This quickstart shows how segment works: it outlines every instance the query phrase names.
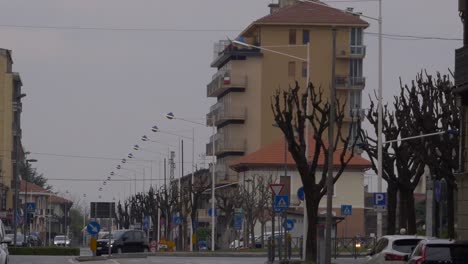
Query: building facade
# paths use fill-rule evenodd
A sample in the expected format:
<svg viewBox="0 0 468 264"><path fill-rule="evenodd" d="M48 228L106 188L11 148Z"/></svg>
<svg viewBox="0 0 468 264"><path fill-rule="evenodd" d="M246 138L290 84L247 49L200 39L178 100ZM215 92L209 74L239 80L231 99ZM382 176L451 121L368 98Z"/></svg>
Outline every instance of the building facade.
<svg viewBox="0 0 468 264"><path fill-rule="evenodd" d="M22 84L21 79L19 74L12 71L12 54L10 50L0 49L0 218L8 227L12 226L14 206L14 201L15 179L19 179L19 167L24 161L24 154L21 142L22 131L21 130L21 115L22 107L21 98L25 96L21 91ZM19 181L17 181L18 186L19 188Z"/></svg>
<svg viewBox="0 0 468 264"><path fill-rule="evenodd" d="M332 82L336 83L338 97L342 103L346 102L348 118L361 112L361 94L365 84L363 73L363 61L366 50L363 41L363 31L369 24L356 16L328 6L322 3L291 1L281 1L276 4L270 4L270 14L253 22L238 36L237 40L262 48L254 48L234 45L228 41L221 41L215 45L214 58L211 66L217 70L207 88L207 96L218 99L207 115L207 125L217 127L217 133L206 146L207 155L217 155L216 179L218 183L228 183L238 181L237 174L227 165L245 155L253 152L281 137L280 130L271 126L274 122L270 102L271 97L279 89L287 89L298 81L303 90L306 85L307 67L305 60L309 53L310 65L309 69L310 81L316 86L322 86L324 95L328 96ZM336 79L332 80L333 42L332 28L337 29L336 44ZM306 43L310 44L308 51ZM301 59L295 59L291 55ZM287 54L281 55L276 52ZM215 148L213 153L213 143Z"/></svg>

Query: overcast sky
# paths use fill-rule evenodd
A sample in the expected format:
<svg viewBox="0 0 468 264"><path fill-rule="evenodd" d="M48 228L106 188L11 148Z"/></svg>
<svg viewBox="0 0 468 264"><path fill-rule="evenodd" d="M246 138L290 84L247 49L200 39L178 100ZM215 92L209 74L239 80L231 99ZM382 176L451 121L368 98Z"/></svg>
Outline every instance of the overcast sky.
<svg viewBox="0 0 468 264"><path fill-rule="evenodd" d="M213 58L213 44L220 39L233 38L254 20L269 13L267 6L272 0L182 0L178 1L158 0L86 0L74 1L52 0L0 0L0 47L13 50L14 70L20 73L24 84L23 91L28 94L23 100L23 145L31 154L27 157L39 160L35 167L49 179L105 179L112 170L123 176L133 176L131 171L119 171L114 168L131 152L139 159L155 160L153 179L160 178L159 160L162 156L145 152L134 152L131 147L136 143L150 151L167 152L167 146L148 142L144 143L139 139L145 134L152 139L178 146L177 136L151 133L152 125L190 137L192 128L195 128L196 156L204 152L211 129L176 120L166 120L164 114L171 111L178 116L205 123L205 116L215 99L206 98L206 87L215 71L209 65ZM399 87L399 76L407 83L423 68L431 72L440 71L444 73L454 68L454 49L463 45L461 40L411 40L392 37L384 39L384 99L390 100ZM462 27L457 10L457 0L383 0L384 33L391 34L454 38L462 38ZM364 74L367 78L367 85L363 95L363 107L369 106L367 94L377 88L377 35L369 34L364 37L367 48ZM86 192L88 201L97 199L100 182L84 182L49 180L56 191L69 192L72 197L82 197ZM328 3L339 8L351 6L369 16L378 16L378 1L346 2L339 1ZM113 183L104 187L103 199L121 198L129 193L129 183ZM191 162L191 141L185 140L185 162ZM368 19L371 25L366 32L377 33L377 22ZM46 155L86 156L95 158L83 158ZM146 169L146 178L150 177L150 171ZM190 170L190 164L186 164L185 171ZM123 168L134 168L126 164ZM141 181L137 188L142 189Z"/></svg>

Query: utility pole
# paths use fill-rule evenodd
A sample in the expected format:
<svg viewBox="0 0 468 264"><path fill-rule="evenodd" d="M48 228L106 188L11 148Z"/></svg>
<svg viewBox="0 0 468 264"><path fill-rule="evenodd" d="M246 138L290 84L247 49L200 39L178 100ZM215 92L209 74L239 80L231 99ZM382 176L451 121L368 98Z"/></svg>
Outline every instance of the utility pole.
<svg viewBox="0 0 468 264"><path fill-rule="evenodd" d="M334 135L335 111L336 89L335 75L336 55L336 35L337 31L335 27L332 30L333 37L332 54L332 78L330 96L329 100L330 100L329 124L328 129L328 174L326 182L327 194L326 235L325 233L325 264L331 264L331 239L333 215L332 216L333 196L333 169Z"/></svg>

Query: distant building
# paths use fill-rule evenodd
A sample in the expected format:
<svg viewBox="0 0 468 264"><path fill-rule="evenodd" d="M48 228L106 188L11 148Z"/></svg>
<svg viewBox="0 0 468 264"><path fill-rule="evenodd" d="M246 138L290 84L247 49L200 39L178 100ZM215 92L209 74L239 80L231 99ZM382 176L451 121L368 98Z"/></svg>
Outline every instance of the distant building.
<svg viewBox="0 0 468 264"><path fill-rule="evenodd" d="M207 115L207 125L216 126L217 132L206 146L206 155L216 155L216 182L221 183L238 182L238 174L229 168L229 164L240 157L250 154L273 142L282 136L279 129L272 127L274 120L270 104L270 100L278 88L286 89L298 81L303 90L306 85L307 65L305 61L267 51L231 44L227 39L215 44L213 61L210 66L217 70L207 88L207 97L218 98ZM310 81L324 89L324 97L328 96L331 83L336 82L337 96L347 103L345 130L353 117L361 113L361 94L365 84L363 73L363 60L366 54L366 48L363 42L363 31L369 25L359 17L328 6L324 3L320 3L280 0L279 3L270 4L270 14L251 22L239 35L237 39L251 45L260 46L280 52L306 59L308 53L305 45L310 41ZM332 28L337 28L336 61L336 79L331 81L332 49ZM213 143L215 148L213 153Z"/></svg>
<svg viewBox="0 0 468 264"><path fill-rule="evenodd" d="M0 219L2 219L8 228L11 228L13 219L14 200L13 196L15 187L14 184L14 178L19 179L19 167L24 161L24 154L21 142L22 131L21 130L21 115L22 107L21 98L25 95L21 93L22 82L19 74L12 71L12 51L5 49L0 49Z"/></svg>
<svg viewBox="0 0 468 264"><path fill-rule="evenodd" d="M70 226L70 219L66 219L64 215L68 215L73 202L57 195L33 183L21 181L21 189L19 193L20 204L19 207L22 212L21 224L18 226L24 231L26 226L25 224L27 220L25 213L27 203L35 203L35 208L32 220L30 220L29 227L30 232L38 234L43 241L48 241L49 229L49 220L50 222L50 228L51 238L58 234L66 234L66 226Z"/></svg>

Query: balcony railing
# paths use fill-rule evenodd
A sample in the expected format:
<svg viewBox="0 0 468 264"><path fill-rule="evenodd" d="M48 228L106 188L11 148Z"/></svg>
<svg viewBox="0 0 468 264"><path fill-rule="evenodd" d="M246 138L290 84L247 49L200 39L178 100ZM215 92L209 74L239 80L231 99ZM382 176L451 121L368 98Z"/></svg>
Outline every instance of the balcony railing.
<svg viewBox="0 0 468 264"><path fill-rule="evenodd" d="M336 54L337 58L361 58L365 56L366 54L366 46L362 45L350 45L352 46L337 48L337 52Z"/></svg>
<svg viewBox="0 0 468 264"><path fill-rule="evenodd" d="M214 142L215 145L215 155L220 155L224 153L244 153L246 148L246 140L240 138L232 137L228 134L216 133L215 137L211 136L210 141L206 146L206 154L210 156L213 155L212 148Z"/></svg>
<svg viewBox="0 0 468 264"><path fill-rule="evenodd" d="M254 56L261 56L261 51L257 48L252 48L238 47L232 44L228 41L222 40L214 45L214 59L210 66L219 68L223 65L228 61L229 61L231 57L238 57L243 56L241 57Z"/></svg>
<svg viewBox="0 0 468 264"><path fill-rule="evenodd" d="M336 76L335 79L335 83L337 88L363 88L365 85L365 77L359 77L351 76L353 77L345 76Z"/></svg>
<svg viewBox="0 0 468 264"><path fill-rule="evenodd" d="M245 89L247 86L247 77L245 74L239 75L235 75L228 71L223 73L224 74L215 75L214 79L207 85L207 97L216 97L229 89L234 88Z"/></svg>

